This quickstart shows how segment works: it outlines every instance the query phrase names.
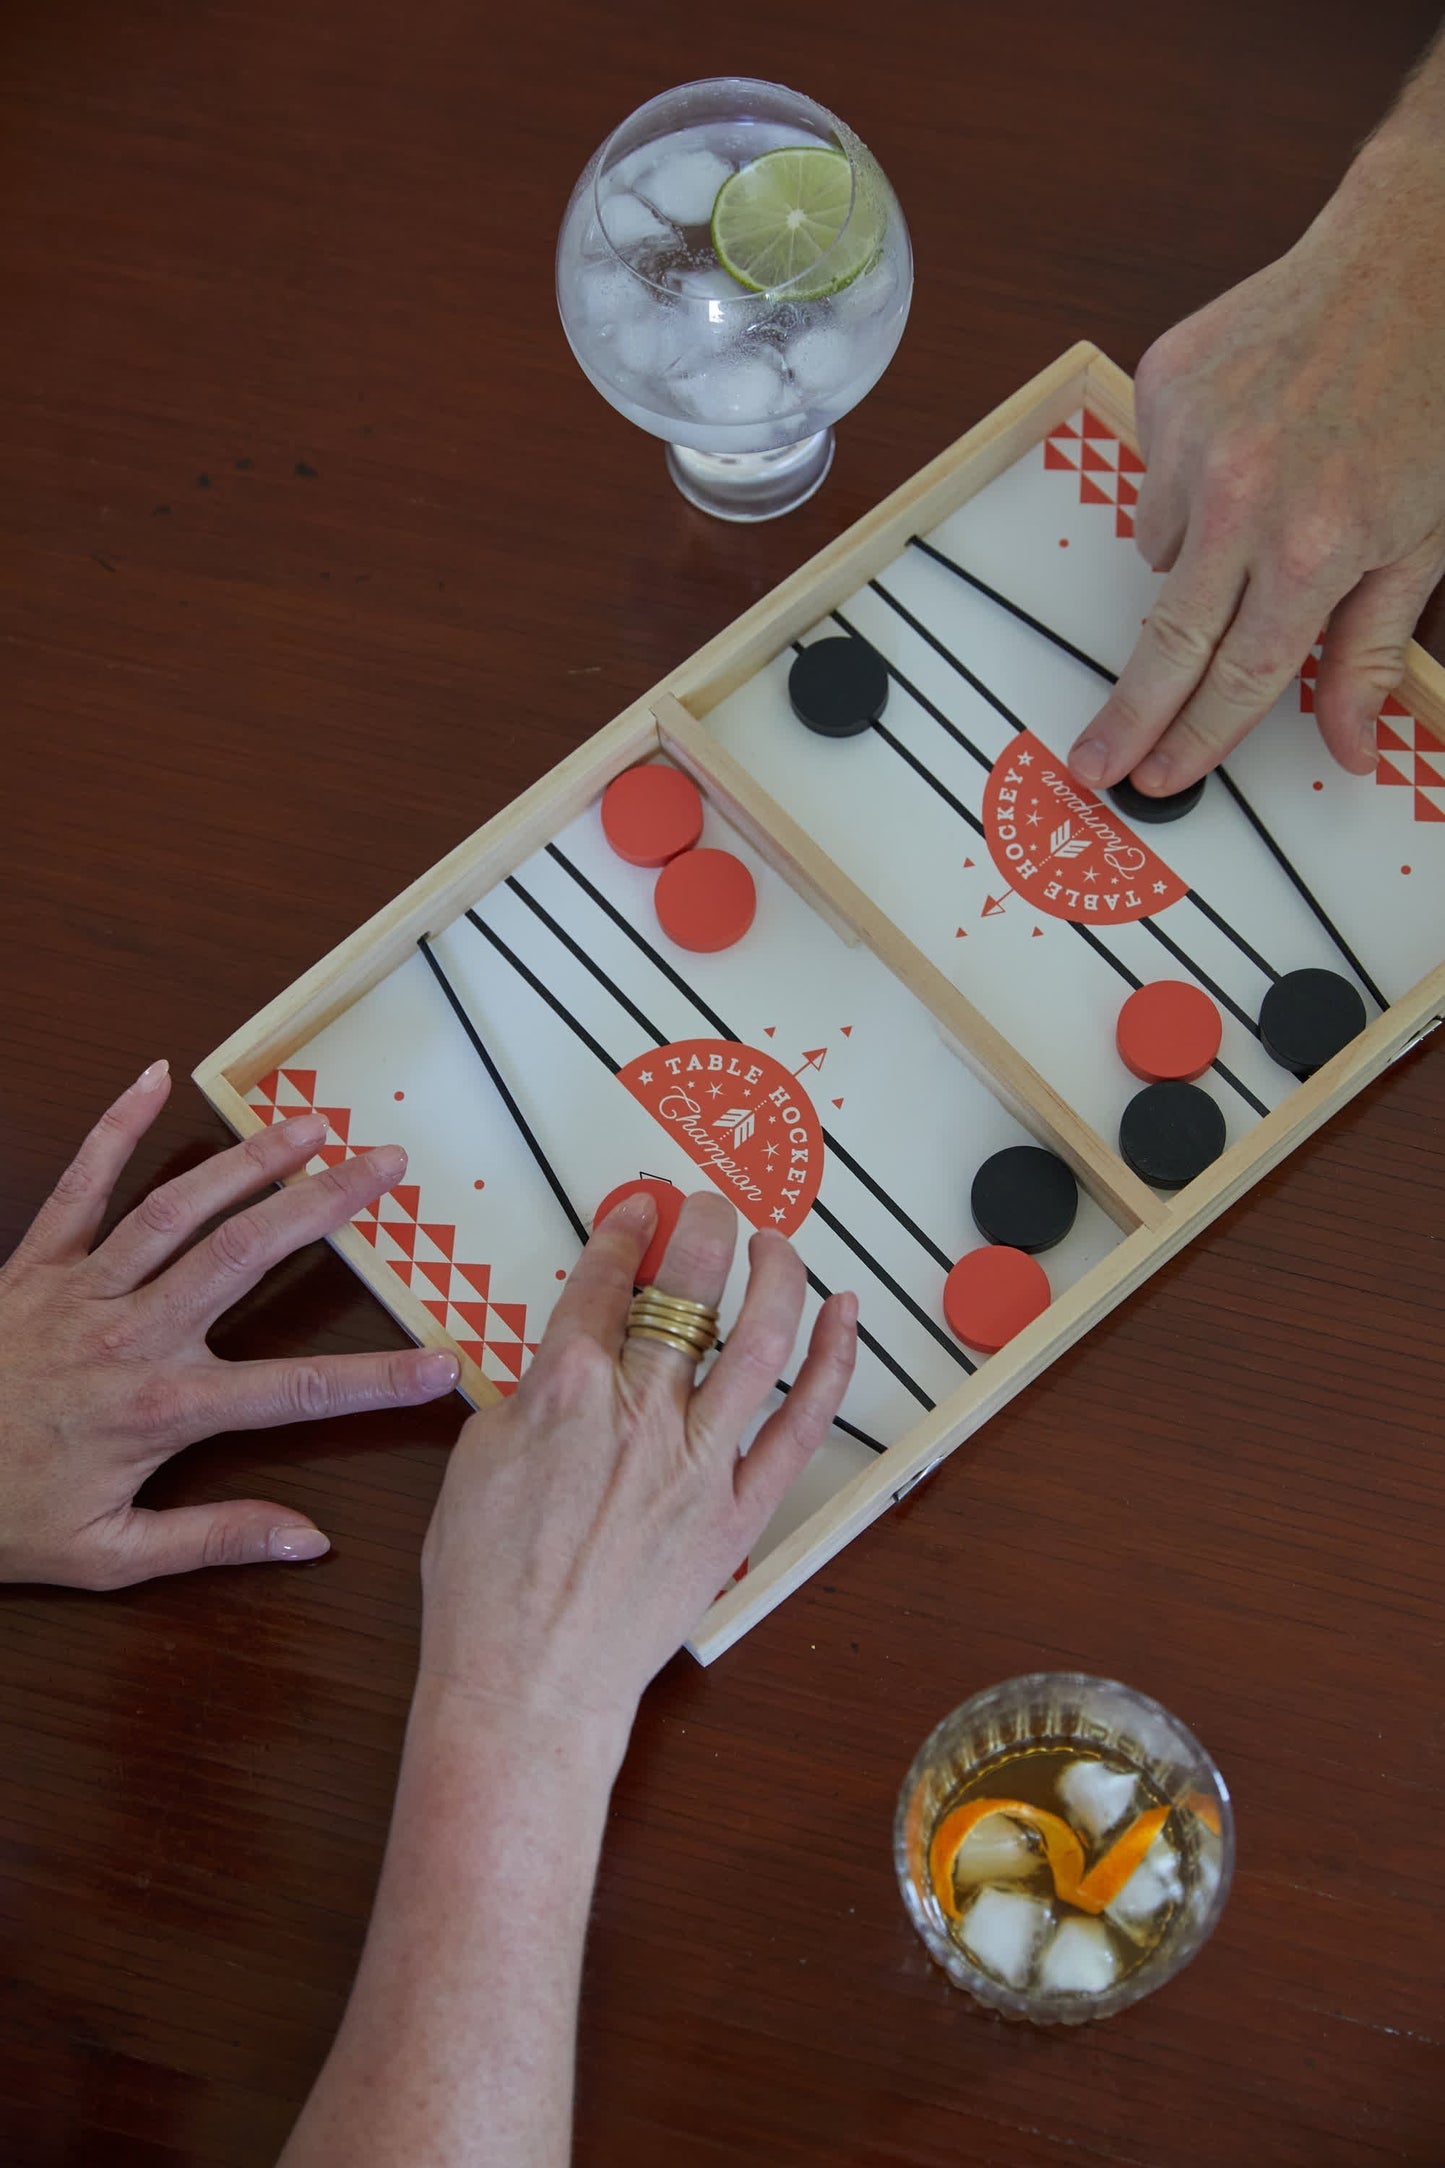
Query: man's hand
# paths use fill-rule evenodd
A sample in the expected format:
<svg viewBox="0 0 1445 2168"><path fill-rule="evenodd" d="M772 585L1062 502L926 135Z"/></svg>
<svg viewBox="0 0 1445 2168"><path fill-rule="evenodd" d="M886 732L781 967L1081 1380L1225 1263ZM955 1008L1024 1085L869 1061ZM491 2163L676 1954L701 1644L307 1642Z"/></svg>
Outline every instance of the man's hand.
<svg viewBox="0 0 1445 2168"><path fill-rule="evenodd" d="M405 1153L384 1148L308 1178L224 1221L206 1239L186 1248L208 1220L300 1170L324 1139L325 1121L314 1114L277 1125L154 1190L92 1251L113 1187L168 1096L167 1064L158 1061L104 1114L0 1275L0 1580L44 1581L104 1590L208 1565L316 1558L329 1544L305 1515L255 1499L157 1512L134 1507L135 1492L167 1458L207 1435L436 1398L454 1388L459 1366L449 1353L391 1353L284 1361L222 1362L207 1348L206 1333L279 1260L340 1226L402 1177Z"/></svg>
<svg viewBox="0 0 1445 2168"><path fill-rule="evenodd" d="M1403 673L1411 631L1445 566L1445 135L1416 121L1409 106L1359 158L1336 197L1292 251L1160 338L1142 360L1136 386L1141 445L1148 467L1136 517L1136 542L1150 563L1169 575L1116 690L1070 752L1072 772L1096 789L1127 776L1152 795L1178 791L1214 767L1272 706L1327 626L1316 692L1316 716L1324 742L1343 768L1363 775L1375 765L1374 718Z"/></svg>

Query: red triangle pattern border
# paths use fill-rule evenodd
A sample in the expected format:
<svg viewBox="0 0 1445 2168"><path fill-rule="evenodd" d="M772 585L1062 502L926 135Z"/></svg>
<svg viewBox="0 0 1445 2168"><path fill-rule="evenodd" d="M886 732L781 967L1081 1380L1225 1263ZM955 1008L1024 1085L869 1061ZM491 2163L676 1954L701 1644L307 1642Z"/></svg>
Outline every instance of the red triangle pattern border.
<svg viewBox="0 0 1445 2168"><path fill-rule="evenodd" d="M402 1182L350 1223L406 1286L413 1289L459 1350L506 1396L514 1392L536 1344L527 1339L527 1305L495 1298L491 1288L492 1266L458 1259L456 1225L423 1216L420 1185ZM266 1125L304 1111L325 1115L332 1138L314 1155L330 1167L372 1148L352 1140L352 1109L320 1102L316 1070L279 1066L256 1084L246 1101Z"/></svg>
<svg viewBox="0 0 1445 2168"><path fill-rule="evenodd" d="M1143 461L1101 420L1085 408L1078 427L1067 421L1052 430L1044 442L1044 468L1078 474L1080 503L1103 506L1114 511L1116 537L1132 540L1139 482L1145 471Z"/></svg>
<svg viewBox="0 0 1445 2168"><path fill-rule="evenodd" d="M1417 823L1445 823L1445 746L1393 694L1385 699L1375 723L1377 763L1374 773L1375 785L1409 791L1412 820ZM1299 679L1299 702L1302 713L1315 713L1315 693L1322 642L1317 640L1301 668Z"/></svg>

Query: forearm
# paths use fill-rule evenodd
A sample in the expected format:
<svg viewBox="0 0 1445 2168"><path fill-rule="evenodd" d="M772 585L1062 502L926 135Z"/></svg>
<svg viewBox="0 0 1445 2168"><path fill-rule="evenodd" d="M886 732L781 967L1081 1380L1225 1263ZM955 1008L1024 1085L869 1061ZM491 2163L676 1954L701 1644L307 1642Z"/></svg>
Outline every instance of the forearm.
<svg viewBox="0 0 1445 2168"><path fill-rule="evenodd" d="M1438 258L1445 233L1445 33L1441 32L1408 80L1394 106L1361 147L1323 217L1335 230L1358 224L1372 226L1378 238L1390 243L1423 244Z"/></svg>
<svg viewBox="0 0 1445 2168"><path fill-rule="evenodd" d="M360 1969L337 2041L282 2159L282 2168L560 2168L569 2159L576 2006L585 1931L610 1789L626 1738L626 1724L559 1727L512 1711L501 1712L424 1682L413 1706L385 1866Z"/></svg>
<svg viewBox="0 0 1445 2168"><path fill-rule="evenodd" d="M1378 133L1396 135L1412 134L1433 145L1437 152L1445 152L1445 30L1441 30L1407 81L1395 106Z"/></svg>
<svg viewBox="0 0 1445 2168"><path fill-rule="evenodd" d="M823 1437L841 1404L854 1360L856 1301L839 1294L821 1306L785 1406L766 1416L744 1457L739 1449L796 1334L807 1288L803 1264L782 1236L760 1232L750 1242L748 1290L723 1349L700 1386L691 1357L626 1333L627 1313L656 1214L649 1196L610 1212L574 1266L519 1393L472 1417L454 1449L423 1554L424 1645L386 1861L359 1974L333 2051L283 2156L282 2168L563 2168L568 2158L578 1989L586 1927L608 1801L642 1688L678 1647L738 1558L744 1557ZM711 1311L726 1287L737 1226L732 1206L708 1192L684 1203L662 1264L680 1300Z"/></svg>

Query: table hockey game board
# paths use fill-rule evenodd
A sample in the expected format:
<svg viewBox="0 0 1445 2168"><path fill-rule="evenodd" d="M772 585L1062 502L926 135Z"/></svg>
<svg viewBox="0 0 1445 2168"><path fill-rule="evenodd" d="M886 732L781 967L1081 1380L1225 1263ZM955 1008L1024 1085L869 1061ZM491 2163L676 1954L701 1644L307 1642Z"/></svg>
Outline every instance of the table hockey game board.
<svg viewBox="0 0 1445 2168"><path fill-rule="evenodd" d="M339 1250L418 1341L456 1348L474 1405L515 1390L602 1198L631 1178L722 1189L748 1221L789 1234L809 1268L809 1310L842 1285L860 1295L859 1365L838 1423L690 1644L704 1662L728 1646L1435 1022L1445 1006L1445 674L1420 650L1377 724L1380 766L1364 781L1332 767L1310 717L1313 662L1179 819L1145 823L1071 781L1062 757L1126 658L1158 586L1131 542L1140 467L1127 377L1079 345L417 882L200 1065L196 1081L238 1134L310 1107L328 1115L327 1162L390 1140L407 1146L409 1179L335 1238ZM610 783L648 762L691 776L702 798L701 848L746 868L755 905L747 931L716 950L682 946L663 926L658 870L618 855L599 812ZM1042 1146L1078 1198L1068 1229L1030 1262L1042 1306L994 1351L960 1337L945 1290L965 1259L989 1246L971 1211L971 1184L1001 1151ZM1166 978L1217 1016L1218 1047L1189 1092L1219 1133L1201 1170L1165 1189L1120 1132L1139 1087L1115 1041L1121 1003ZM883 704L866 725L830 736L800 721L793 694L800 654L823 640L865 643ZM1263 1004L1310 973L1358 1006L1360 1029L1308 1075L1269 1052ZM738 1266L723 1304L724 1333L742 1292Z"/></svg>

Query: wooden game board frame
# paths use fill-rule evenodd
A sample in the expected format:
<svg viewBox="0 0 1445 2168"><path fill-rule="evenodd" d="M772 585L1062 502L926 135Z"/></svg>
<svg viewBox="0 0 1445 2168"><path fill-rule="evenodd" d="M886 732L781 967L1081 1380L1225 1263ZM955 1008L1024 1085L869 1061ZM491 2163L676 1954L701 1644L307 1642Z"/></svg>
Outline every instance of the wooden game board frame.
<svg viewBox="0 0 1445 2168"><path fill-rule="evenodd" d="M1445 1007L1444 961L1172 1200L1152 1192L713 738L701 718L892 560L912 535L930 531L1083 405L1137 451L1131 380L1088 342L1077 344L414 883L212 1053L194 1070L194 1080L234 1132L245 1137L263 1125L246 1094L413 953L420 937L436 937L582 811L621 770L660 752L688 771L763 857L850 943L864 942L926 1007L943 1038L1038 1139L1063 1155L1124 1238L1039 1318L816 1511L710 1608L689 1645L701 1662L711 1661L891 1504L899 1500L1049 1364L1373 1078L1443 1019ZM353 1227L335 1235L333 1244L418 1343L451 1346L444 1330ZM1445 741L1445 671L1414 644L1400 696L1409 710ZM462 1388L478 1406L497 1398L496 1386L462 1356Z"/></svg>

